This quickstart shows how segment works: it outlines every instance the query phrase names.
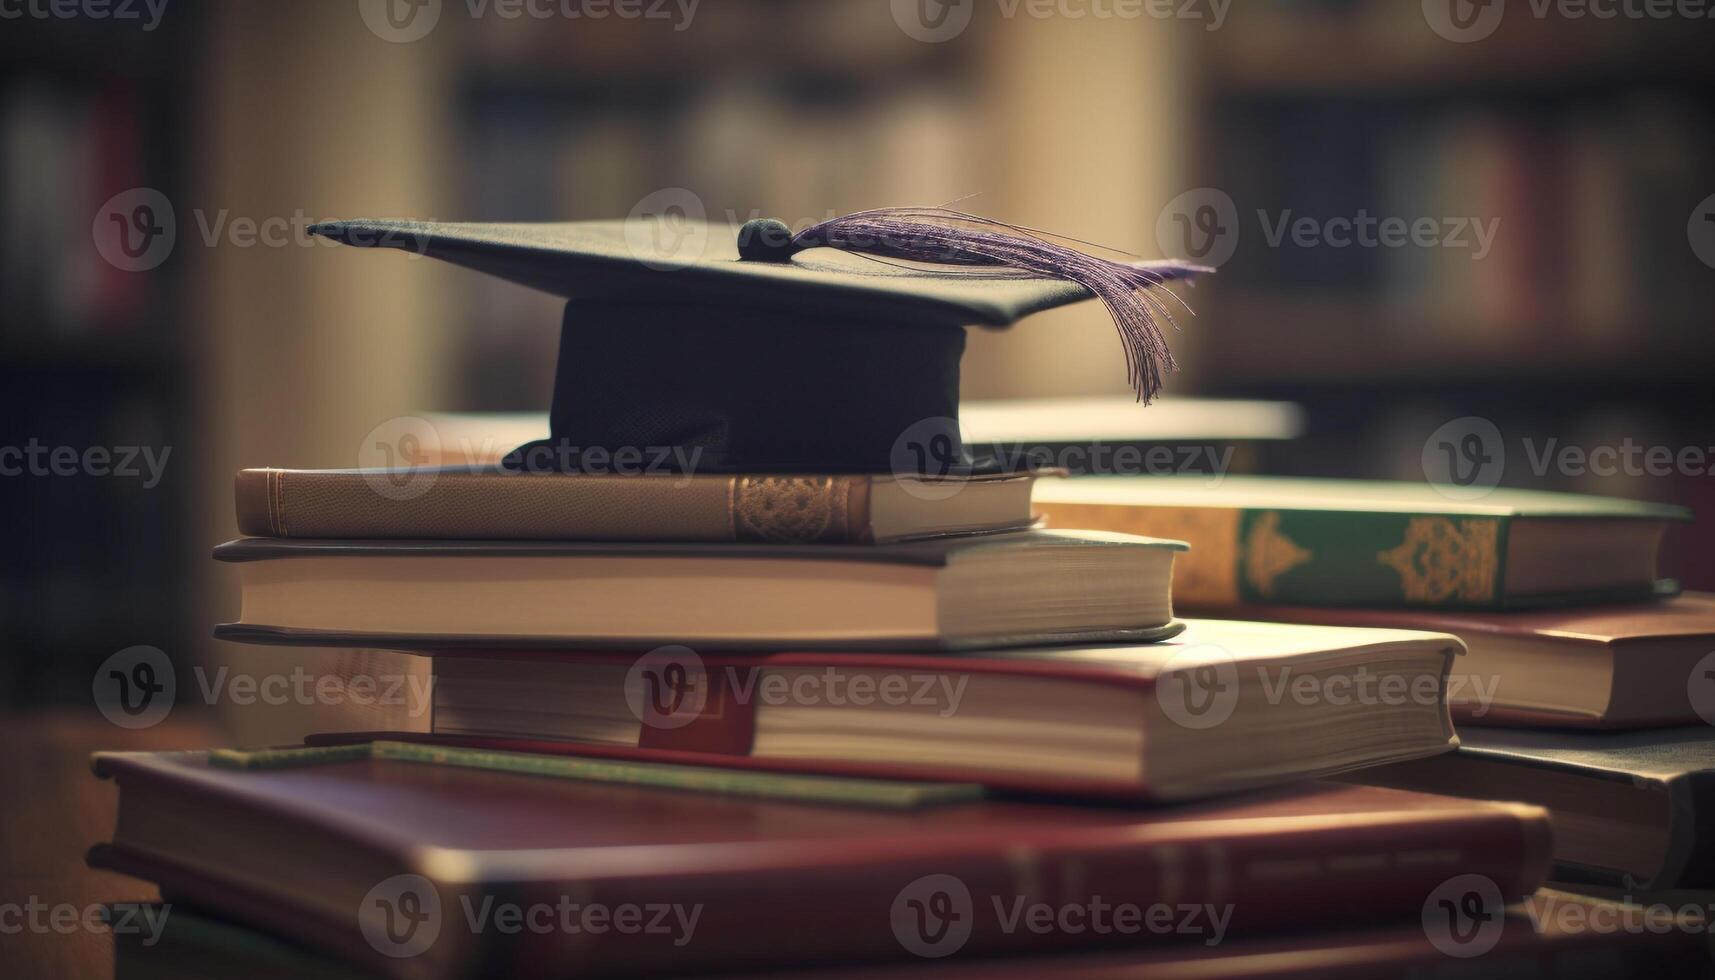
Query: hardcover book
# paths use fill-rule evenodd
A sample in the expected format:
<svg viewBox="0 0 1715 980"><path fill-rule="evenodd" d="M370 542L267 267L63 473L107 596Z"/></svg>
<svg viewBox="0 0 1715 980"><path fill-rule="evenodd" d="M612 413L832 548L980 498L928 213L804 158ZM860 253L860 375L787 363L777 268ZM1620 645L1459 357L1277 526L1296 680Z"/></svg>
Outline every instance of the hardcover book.
<svg viewBox="0 0 1715 980"><path fill-rule="evenodd" d="M1177 633L1169 595L1172 562L1184 543L1102 533L1027 531L871 546L840 545L240 539L215 548L215 557L240 567L243 608L241 621L216 627L216 637L249 642L416 648L524 646L623 649L682 642L702 648L946 648L1161 639Z"/></svg>
<svg viewBox="0 0 1715 980"><path fill-rule="evenodd" d="M1447 634L1194 620L1173 639L1145 645L1021 649L957 655L813 654L707 657L673 647L643 656L508 652L434 656L434 733L446 741L614 757L710 762L747 768L968 781L1017 790L1139 799L1185 799L1307 778L1446 751L1456 744L1443 697L1443 681L1460 645Z"/></svg>
<svg viewBox="0 0 1715 980"><path fill-rule="evenodd" d="M1385 976L1432 976L1438 980L1492 980L1497 977L1600 977L1604 980L1642 980L1703 975L1709 959L1700 920L1656 907L1625 904L1541 888L1523 903L1481 920L1469 920L1452 895L1449 906L1433 905L1430 934L1422 923L1328 930L1209 943L1159 944L1133 950L859 966L842 970L778 971L750 975L759 980L882 978L886 980L1060 977L1093 980L1206 980L1214 974L1229 980L1365 980ZM162 925L158 932L120 932L115 935L116 980L174 980L242 976L250 980L377 980L386 974L324 957L272 935L178 906L119 913L151 917ZM1632 928L1596 929L1596 922L1635 923ZM1175 910L1174 926L1189 925L1187 913ZM959 938L951 933L942 941L953 946Z"/></svg>
<svg viewBox="0 0 1715 980"><path fill-rule="evenodd" d="M911 958L911 927L929 911L927 942L955 926L965 933L959 956L1076 947L1105 942L1173 941L1176 937L1006 928L1008 910L1023 904L1197 907L1224 936L1416 917L1434 891L1455 874L1483 873L1508 902L1534 891L1546 867L1549 839L1540 809L1365 787L1309 784L1222 803L1150 810L1001 801L951 801L906 810L812 804L410 761L371 758L307 761L240 769L212 765L206 753L98 754L95 771L119 783L119 818L113 842L92 851L91 863L156 882L171 901L206 907L360 965L412 980L501 972L523 977L605 973L694 972ZM551 909L551 928L501 928L502 922L537 921L536 909ZM610 910L597 924L582 911L589 908Z"/></svg>
<svg viewBox="0 0 1715 980"><path fill-rule="evenodd" d="M675 474L599 475L511 472L495 468L467 467L384 470L241 469L234 482L238 526L241 534L268 537L379 539L529 539L614 541L886 542L917 537L1023 528L1031 525L1031 474L918 479L879 475L697 475Z"/></svg>
<svg viewBox="0 0 1715 980"><path fill-rule="evenodd" d="M1652 598L1677 589L1658 580L1657 553L1668 525L1691 519L1685 508L1601 497L1497 488L1472 500L1427 484L1260 477L1095 477L1042 481L1032 499L1051 525L1162 535L1189 541L1194 549L1176 571L1174 588L1181 605L1208 608L1247 603L1347 606L1397 605L1476 609L1492 609Z"/></svg>
<svg viewBox="0 0 1715 980"><path fill-rule="evenodd" d="M1715 888L1715 728L1702 726L1616 734L1462 728L1461 748L1445 757L1376 768L1349 777L1365 783L1484 798L1526 801L1549 808L1554 829L1555 877L1565 880L1621 885L1630 889Z"/></svg>
<svg viewBox="0 0 1715 980"><path fill-rule="evenodd" d="M1456 665L1447 695L1456 720L1463 723L1533 727L1623 729L1697 724L1703 720L1692 693L1709 691L1705 712L1715 719L1715 681L1696 677L1695 667L1715 649L1715 594L1689 593L1664 601L1493 613L1401 608L1373 609L1244 605L1231 612L1259 620L1432 630L1457 635L1469 651Z"/></svg>

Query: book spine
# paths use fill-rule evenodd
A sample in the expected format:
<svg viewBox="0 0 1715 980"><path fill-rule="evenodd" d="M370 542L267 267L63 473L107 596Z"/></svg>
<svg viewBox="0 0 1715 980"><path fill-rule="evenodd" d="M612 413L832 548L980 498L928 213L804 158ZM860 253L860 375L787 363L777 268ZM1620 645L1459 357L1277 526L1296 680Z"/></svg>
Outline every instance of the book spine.
<svg viewBox="0 0 1715 980"><path fill-rule="evenodd" d="M1532 893L1545 875L1549 844L1543 811L1498 808L1491 813L1381 821L1357 826L1243 830L1218 839L1164 837L1157 847L1139 848L1137 840L1100 840L1061 848L941 855L868 855L860 842L823 856L812 875L790 856L771 867L656 878L600 879L542 885L529 897L537 904L579 903L602 911L604 930L557 930L537 937L532 949L508 963L530 976L562 975L569 968L588 973L747 969L951 955L962 957L1162 942L1215 944L1273 930L1416 920L1427 900L1454 877L1474 873L1489 877L1508 903ZM635 923L655 921L657 930L614 928L621 914Z"/></svg>
<svg viewBox="0 0 1715 980"><path fill-rule="evenodd" d="M234 487L237 524L242 535L281 538L398 538L731 541L791 543L842 543L870 541L868 476L652 476L632 478L605 476L400 472L393 483L387 473L341 473L251 469L238 472Z"/></svg>
<svg viewBox="0 0 1715 980"><path fill-rule="evenodd" d="M1176 560L1172 593L1177 604L1194 607L1225 607L1243 603L1310 604L1340 606L1389 605L1477 609L1502 607L1507 517L1325 511L1041 503L1053 527L1084 527L1187 540L1193 549Z"/></svg>

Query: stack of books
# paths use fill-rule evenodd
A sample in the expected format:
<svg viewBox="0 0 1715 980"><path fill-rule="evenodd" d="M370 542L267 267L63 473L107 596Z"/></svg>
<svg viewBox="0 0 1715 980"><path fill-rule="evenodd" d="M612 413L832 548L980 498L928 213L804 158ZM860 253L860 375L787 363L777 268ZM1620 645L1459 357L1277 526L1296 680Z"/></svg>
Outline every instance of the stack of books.
<svg viewBox="0 0 1715 980"><path fill-rule="evenodd" d="M569 304L550 443L525 447L495 467L388 472L252 470L237 477L240 538L215 550L242 580L243 613L217 636L308 651L380 647L429 661L431 718L407 730L325 732L284 748L98 755L95 770L120 785L118 827L91 862L158 883L177 913L154 945L120 943L121 973L380 974L404 978L894 968L957 956L973 972L1291 975L1406 971L1488 976L1587 953L1641 947L1614 975L1675 969L1703 954L1688 930L1666 937L1539 928L1529 909L1556 847L1543 806L1355 782L1362 774L1428 764L1457 747L1447 682L1464 645L1448 631L1174 616L1175 597L1224 539L1193 519L1170 536L1038 527L1038 508L1066 527L1101 528L1137 508L1109 503L1068 524L1053 502L1085 482L985 469L940 428L915 455L954 463L933 474L888 462L901 417L956 409L957 318L994 323L1081 296L1050 282L775 267L724 256L654 279L633 268L610 227L360 225L322 230L347 242L401 245L545 287L613 279L770 297L754 311L712 310L709 337L682 326L685 305L628 299ZM1311 554L1282 521L1245 516L1229 529L1248 545L1241 580L1260 569L1279 583ZM670 472L588 472L623 443L708 452L706 468ZM1435 529L1399 545L1398 562L1439 584L1448 566L1409 549L1461 553L1482 546ZM775 320L788 295L845 327L800 342L810 327ZM771 370L812 414L792 415L753 388ZM1520 562L1530 589L1552 586L1554 559ZM885 309L911 326L885 329L840 314ZM884 374L916 380L878 395L870 384Z"/></svg>
<svg viewBox="0 0 1715 980"><path fill-rule="evenodd" d="M1522 800L1551 809L1556 880L1642 891L1715 888L1715 842L1708 832L1715 774L1715 595L1684 592L1658 574L1657 555L1667 533L1691 517L1684 508L1589 496L1499 489L1475 495L1463 488L1305 479L1230 477L1222 481L1092 479L1047 486L1037 500L1052 521L1175 535L1195 544L1176 572L1175 599L1191 608L1270 621L1434 630L1459 636L1467 649L1449 678L1448 697L1462 743L1456 753L1361 774L1366 782L1481 798Z"/></svg>

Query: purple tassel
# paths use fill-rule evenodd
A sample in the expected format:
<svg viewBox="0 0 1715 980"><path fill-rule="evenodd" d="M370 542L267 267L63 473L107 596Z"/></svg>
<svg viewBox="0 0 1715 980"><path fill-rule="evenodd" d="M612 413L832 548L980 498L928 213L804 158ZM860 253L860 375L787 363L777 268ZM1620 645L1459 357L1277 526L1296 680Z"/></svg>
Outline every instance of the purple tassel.
<svg viewBox="0 0 1715 980"><path fill-rule="evenodd" d="M1129 382L1145 404L1158 395L1165 375L1177 367L1158 321L1177 326L1169 309L1152 291L1164 283L1214 271L1207 267L1172 260L1124 262L1101 258L1047 239L1042 232L944 208L884 208L857 212L816 224L793 236L783 223L767 219L748 222L739 235L740 255L746 259L782 262L804 248L827 247L878 257L941 264L1013 269L1031 275L1072 281L1084 286L1103 301L1119 332L1125 349Z"/></svg>

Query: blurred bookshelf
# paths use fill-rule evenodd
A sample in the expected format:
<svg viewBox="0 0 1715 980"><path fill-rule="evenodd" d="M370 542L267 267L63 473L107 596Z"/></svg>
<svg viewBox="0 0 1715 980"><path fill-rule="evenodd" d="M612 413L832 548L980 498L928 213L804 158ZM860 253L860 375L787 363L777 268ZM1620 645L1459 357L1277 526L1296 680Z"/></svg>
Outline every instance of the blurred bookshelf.
<svg viewBox="0 0 1715 980"><path fill-rule="evenodd" d="M858 0L795 3L788 0L729 0L698 9L694 31L644 19L606 22L598 33L574 21L521 22L489 17L461 23L453 56L455 192L462 209L490 220L584 220L622 218L646 196L666 188L691 188L703 203L708 221L745 221L761 207L795 225L878 204L945 200L991 181L969 167L977 140L971 47L922 45L902 33L886 9ZM468 284L467 304L485 326L466 338L458 392L448 407L468 411L534 411L548 403L562 303L489 279Z"/></svg>
<svg viewBox="0 0 1715 980"><path fill-rule="evenodd" d="M0 292L6 312L0 332L0 410L7 417L8 447L148 447L157 457L172 446L159 484L145 489L148 469L138 461L139 477L17 474L0 478L0 504L10 516L6 546L0 553L0 705L87 701L96 666L121 648L141 644L181 650L189 628L184 588L183 473L190 359L183 321L183 294L174 258L147 272L126 272L103 260L92 234L100 208L115 194L150 187L175 200L185 187L186 110L196 21L193 4L176 5L150 33L116 20L11 20L0 34Z"/></svg>
<svg viewBox="0 0 1715 980"><path fill-rule="evenodd" d="M1376 0L1305 0L1250 9L1197 45L1198 111L1194 174L1234 200L1239 222L1238 248L1198 299L1199 395L1288 399L1307 411L1306 437L1281 459L1283 473L1422 480L1422 443L1441 423L1470 414L1490 418L1510 443L1504 484L1676 501L1715 516L1715 477L1693 475L1639 478L1538 472L1519 450L1519 440L1708 446L1715 370L1715 275L1688 246L1687 221L1715 185L1715 62L1707 57L1706 29L1674 20L1537 17L1520 5L1486 39L1456 44L1433 32L1419 4ZM1294 247L1290 240L1271 248L1259 210L1280 230L1280 216L1499 219L1488 255L1476 260L1474 247ZM1670 546L1669 567L1695 586L1715 587L1707 518Z"/></svg>

